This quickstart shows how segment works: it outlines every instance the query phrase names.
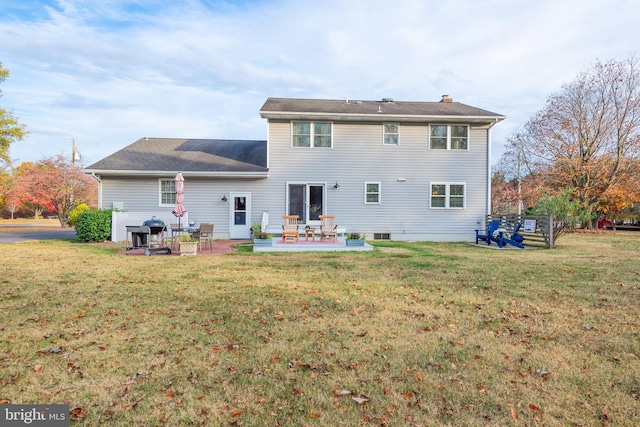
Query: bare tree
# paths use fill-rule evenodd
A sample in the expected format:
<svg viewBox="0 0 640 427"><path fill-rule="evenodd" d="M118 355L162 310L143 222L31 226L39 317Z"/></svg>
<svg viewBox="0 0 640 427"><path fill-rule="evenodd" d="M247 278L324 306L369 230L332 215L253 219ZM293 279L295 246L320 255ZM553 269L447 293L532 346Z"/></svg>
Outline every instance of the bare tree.
<svg viewBox="0 0 640 427"><path fill-rule="evenodd" d="M527 168L543 177L546 189L557 191L571 187L585 212L592 212L606 192L625 181L637 171L636 162L640 157L640 62L633 56L623 61L596 62L593 67L580 73L573 82L563 86L561 91L549 96L543 109L530 118L523 128L508 139L505 156L514 166L519 152Z"/></svg>

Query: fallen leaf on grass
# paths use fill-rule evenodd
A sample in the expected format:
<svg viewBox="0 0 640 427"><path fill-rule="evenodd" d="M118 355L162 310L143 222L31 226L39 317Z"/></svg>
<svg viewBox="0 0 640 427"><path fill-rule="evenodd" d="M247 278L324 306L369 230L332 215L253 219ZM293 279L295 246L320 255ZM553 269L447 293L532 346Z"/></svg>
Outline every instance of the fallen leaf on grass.
<svg viewBox="0 0 640 427"><path fill-rule="evenodd" d="M537 411L541 412L541 409L537 406L533 404L529 404L529 409L534 410L532 411Z"/></svg>
<svg viewBox="0 0 640 427"><path fill-rule="evenodd" d="M362 404L369 401L369 399L367 398L365 398L353 396L352 399L353 400L357 403L360 404Z"/></svg>
<svg viewBox="0 0 640 427"><path fill-rule="evenodd" d="M334 390L334 394L342 396L345 395L351 395L352 393L351 391L347 390Z"/></svg>
<svg viewBox="0 0 640 427"><path fill-rule="evenodd" d="M87 416L88 412L82 409L82 407L76 407L72 409L69 411L70 420L78 421L83 419Z"/></svg>
<svg viewBox="0 0 640 427"><path fill-rule="evenodd" d="M67 367L67 373L70 374L76 372L78 372L81 378L83 375L79 367L70 362L68 362Z"/></svg>
<svg viewBox="0 0 640 427"><path fill-rule="evenodd" d="M511 415L514 420L517 420L519 417L517 412L514 407L511 407Z"/></svg>

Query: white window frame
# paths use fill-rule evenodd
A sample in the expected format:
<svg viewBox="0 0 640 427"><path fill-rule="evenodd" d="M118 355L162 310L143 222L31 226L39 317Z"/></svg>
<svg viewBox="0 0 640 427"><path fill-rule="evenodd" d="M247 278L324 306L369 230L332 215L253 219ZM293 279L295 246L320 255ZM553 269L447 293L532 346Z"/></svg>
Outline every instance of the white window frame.
<svg viewBox="0 0 640 427"><path fill-rule="evenodd" d="M461 210L466 209L466 188L467 190L466 182L429 182L429 205L430 209L459 209ZM445 195L433 195L433 185L441 185L445 186ZM457 186L456 185L463 186L463 195L451 195L451 186ZM462 206L454 206L452 207L450 202L452 197L462 197ZM434 206L433 199L434 201L434 196L439 198L443 198L445 202L443 206Z"/></svg>
<svg viewBox="0 0 640 427"><path fill-rule="evenodd" d="M469 125L461 124L430 124L428 132L428 146L429 150L452 150L469 151L469 138L470 129ZM433 148L431 143L432 133L432 126L445 126L447 130L446 135L446 148ZM453 148L451 143L452 139L452 134L451 130L452 126L456 126L465 127L467 131L466 134L466 148Z"/></svg>
<svg viewBox="0 0 640 427"><path fill-rule="evenodd" d="M396 146L400 145L399 144L399 131L400 125L397 123L383 123L382 128L383 126L383 145ZM395 142L393 143L387 142L387 136L395 136ZM395 126L395 132L387 132L387 126Z"/></svg>
<svg viewBox="0 0 640 427"><path fill-rule="evenodd" d="M309 148L333 148L333 122L317 121L319 122L309 121L291 121L291 147L304 149ZM296 134L294 134L294 123L308 123L310 128L309 133L310 144L307 148L307 146L294 145L294 138ZM330 124L330 146L315 146L315 139L316 135L315 132L315 124ZM326 134L318 134L318 136L326 136Z"/></svg>
<svg viewBox="0 0 640 427"><path fill-rule="evenodd" d="M174 178L158 178L159 203L159 207L171 207L175 206L175 182ZM173 198L173 203L163 203L163 194L173 194L172 200ZM163 182L173 183L170 185L173 190L171 193L166 191L163 192Z"/></svg>
<svg viewBox="0 0 640 427"><path fill-rule="evenodd" d="M367 204L381 204L381 182L375 181L367 181L365 182L364 183L364 203ZM372 184L377 185L377 191L375 192L369 192L368 189L368 185L369 185ZM377 195L377 200L375 201L368 201L367 198L368 195L375 195L373 194Z"/></svg>

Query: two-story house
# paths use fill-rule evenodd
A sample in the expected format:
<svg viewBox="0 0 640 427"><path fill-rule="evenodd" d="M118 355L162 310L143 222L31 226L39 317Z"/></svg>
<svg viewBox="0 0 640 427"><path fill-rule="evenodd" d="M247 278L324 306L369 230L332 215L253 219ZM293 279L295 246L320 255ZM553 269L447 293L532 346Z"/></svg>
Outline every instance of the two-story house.
<svg viewBox="0 0 640 427"><path fill-rule="evenodd" d="M475 228L482 228L485 216L490 210L490 189L491 127L506 117L491 112L459 103L445 96L440 102L401 102L386 98L379 101L268 98L259 112L267 120L267 141L144 138L84 169L99 180L99 203L101 208L115 208L131 213L152 214L168 222L175 202L174 175L180 171L185 179L184 203L190 218L215 224L215 238L249 238L251 223L261 222L268 211L269 229L277 231L282 223L282 215L296 214L303 225L318 226L321 214L335 214L336 223L348 231L365 233L371 239L454 241L473 241ZM125 237L114 233L114 241Z"/></svg>

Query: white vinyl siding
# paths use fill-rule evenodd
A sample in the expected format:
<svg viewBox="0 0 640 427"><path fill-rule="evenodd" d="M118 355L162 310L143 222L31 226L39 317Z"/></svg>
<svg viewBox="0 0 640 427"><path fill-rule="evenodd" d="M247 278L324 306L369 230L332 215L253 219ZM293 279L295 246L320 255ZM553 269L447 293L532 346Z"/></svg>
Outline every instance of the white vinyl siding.
<svg viewBox="0 0 640 427"><path fill-rule="evenodd" d="M170 207L174 206L176 201L175 186L175 181L172 179L159 179L159 207Z"/></svg>
<svg viewBox="0 0 640 427"><path fill-rule="evenodd" d="M369 235L384 233L393 240L472 241L474 231L484 220L485 215L490 212L488 179L489 173L488 148L490 143L488 126L469 126L468 149L427 151L425 147L430 128L428 123L401 123L402 143L392 147L382 144L383 122L333 121L331 128L332 149L292 149L292 119L268 121L269 177L264 179L192 177L185 173L185 205L188 217L215 224L216 238L229 238L229 201L221 200L222 196L235 192L251 192L252 214L251 223L260 222L264 211L269 211L269 224L277 234L287 210L287 183L315 183L325 186L325 213L335 215L336 224L348 232L359 232ZM172 181L176 171L162 176L101 176L102 208L111 208L113 202L122 202L125 211L145 213L145 220L156 215L168 224L176 219L171 212L174 204L159 208L159 179ZM430 208L431 183L464 183L463 200L454 195L449 204L462 201L464 208ZM365 182L376 182L385 187L384 203L365 204ZM305 118L297 121L313 123L313 119ZM140 225L141 220L130 225Z"/></svg>
<svg viewBox="0 0 640 427"><path fill-rule="evenodd" d="M465 199L466 195L465 191L466 183L444 183L432 182L430 185L431 190L430 195L430 207L434 209L465 209Z"/></svg>
<svg viewBox="0 0 640 427"><path fill-rule="evenodd" d="M381 200L381 182L365 182L364 186L365 190L365 196L364 200L365 204L380 204Z"/></svg>
<svg viewBox="0 0 640 427"><path fill-rule="evenodd" d="M265 204L258 209L270 211L271 222L279 226L287 207L284 199L286 182L308 182L327 183L325 213L336 216L336 223L347 230L372 235L376 232L390 233L393 240L440 240L465 239L465 233L473 233L488 211L487 166L488 128L469 128L469 149L456 151L442 150L435 155L424 148L430 125L417 123L401 123L401 144L392 148L381 143L383 123L334 122L332 128L333 147L329 150L290 149L291 120L269 122L270 167L265 193L253 191L255 203L258 196ZM451 183L465 183L464 209L429 209L430 182ZM364 182L379 182L384 189L380 204L366 204ZM402 223L397 220L398 212L402 213ZM186 199L186 207L190 210L190 202ZM441 227L444 222L451 227ZM340 188L333 188L337 182Z"/></svg>
<svg viewBox="0 0 640 427"><path fill-rule="evenodd" d="M399 125L396 123L389 123L383 125L383 144L388 145L399 145Z"/></svg>
<svg viewBox="0 0 640 427"><path fill-rule="evenodd" d="M332 124L324 122L291 122L292 132L292 140L291 145L294 147L305 147L309 148L314 147L326 147L330 148L332 145Z"/></svg>
<svg viewBox="0 0 640 427"><path fill-rule="evenodd" d="M467 125L430 125L429 138L429 148L433 150L468 150L469 146L468 142L469 138L469 129Z"/></svg>

